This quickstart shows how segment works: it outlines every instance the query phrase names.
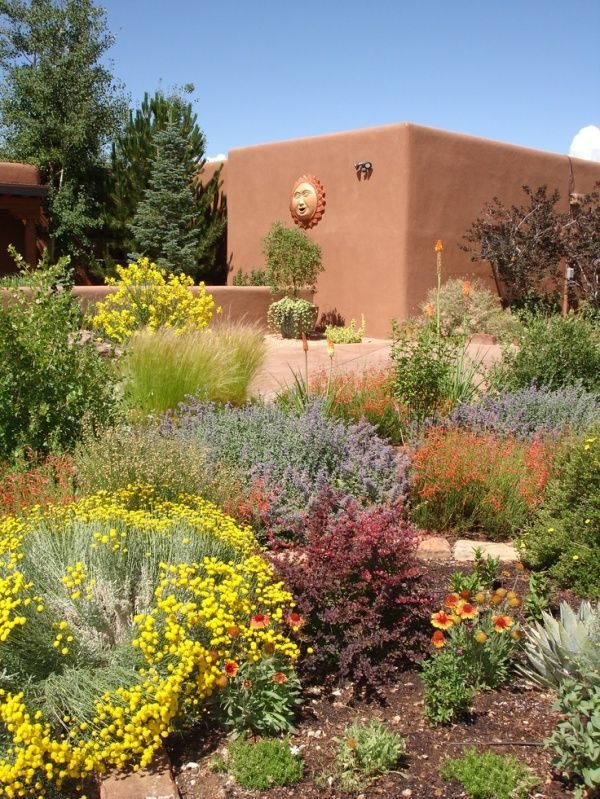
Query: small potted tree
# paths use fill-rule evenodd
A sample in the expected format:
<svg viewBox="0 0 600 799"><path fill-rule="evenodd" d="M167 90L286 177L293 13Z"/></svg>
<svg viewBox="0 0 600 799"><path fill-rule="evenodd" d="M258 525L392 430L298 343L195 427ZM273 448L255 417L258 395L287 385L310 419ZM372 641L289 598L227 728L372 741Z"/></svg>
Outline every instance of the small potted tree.
<svg viewBox="0 0 600 799"><path fill-rule="evenodd" d="M285 228L283 223L276 221L263 241L263 250L267 264L267 280L273 293L284 293L283 297L270 305L268 312L268 322L271 329L280 333L285 338L299 338L304 334L311 332L315 324L318 309L308 300L300 298L297 294L305 288L314 292L318 274L323 271L320 246L314 242L302 230Z"/></svg>

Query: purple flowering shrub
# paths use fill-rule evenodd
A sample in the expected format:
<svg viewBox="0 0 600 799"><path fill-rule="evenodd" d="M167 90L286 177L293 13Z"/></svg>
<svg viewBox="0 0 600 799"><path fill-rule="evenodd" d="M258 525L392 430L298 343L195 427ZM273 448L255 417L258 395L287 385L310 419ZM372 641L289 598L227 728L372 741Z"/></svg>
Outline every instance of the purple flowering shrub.
<svg viewBox="0 0 600 799"><path fill-rule="evenodd" d="M247 519L260 528L286 536L297 536L306 522L306 518L323 490L330 489L353 498L362 506L373 504L403 505L408 492L408 456L400 454L377 436L372 425L364 420L348 426L341 421L325 417L320 403L312 403L301 413L287 412L273 405L247 405L239 408L194 402L181 408L178 419L164 422L172 434L195 437L207 458L216 466L223 464L237 473L242 484L255 501L247 504L244 512Z"/></svg>
<svg viewBox="0 0 600 799"><path fill-rule="evenodd" d="M302 631L303 640L313 649L302 661L300 668L312 681L329 677L336 679L352 679L357 688L375 689L402 668L419 658L429 642L428 622L431 609L430 591L415 558L418 530L403 518L400 507L380 506L361 508L353 498L341 497L329 488L324 488L307 513L302 537L296 542L288 544L272 537L270 560L295 597L298 611L305 621Z"/></svg>
<svg viewBox="0 0 600 799"><path fill-rule="evenodd" d="M445 421L445 425L466 428L475 433L491 433L503 437L512 437L524 440L542 436L558 437L565 432L583 430L600 419L600 394L587 391L580 385L570 386L554 390L547 387L532 386L512 392L484 396L482 400L474 404L462 403L457 406Z"/></svg>

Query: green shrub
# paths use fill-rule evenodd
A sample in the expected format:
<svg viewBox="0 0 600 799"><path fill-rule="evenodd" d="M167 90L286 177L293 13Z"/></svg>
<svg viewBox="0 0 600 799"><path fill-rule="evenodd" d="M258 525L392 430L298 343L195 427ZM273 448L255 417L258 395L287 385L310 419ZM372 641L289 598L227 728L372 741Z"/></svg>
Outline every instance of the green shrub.
<svg viewBox="0 0 600 799"><path fill-rule="evenodd" d="M302 230L285 228L282 223L277 221L272 226L269 232L263 240L263 250L267 264L267 280L273 292L283 292L297 296L299 290L306 288L314 291L317 277L323 271L320 246L314 242Z"/></svg>
<svg viewBox="0 0 600 799"><path fill-rule="evenodd" d="M326 326L324 333L325 337L334 344L342 344L361 343L365 332L365 320L363 315L361 318L361 326L357 328L357 323L355 319L351 319L349 326L340 326L330 325Z"/></svg>
<svg viewBox="0 0 600 799"><path fill-rule="evenodd" d="M285 297L269 305L267 317L269 327L273 332L281 334L283 338L293 338L297 339L313 330L316 320L317 308L307 300L298 298Z"/></svg>
<svg viewBox="0 0 600 799"><path fill-rule="evenodd" d="M526 799L540 782L526 766L513 757L489 752L478 753L475 748L468 748L460 759L448 759L442 767L441 774L445 780L456 780L461 783L469 799Z"/></svg>
<svg viewBox="0 0 600 799"><path fill-rule="evenodd" d="M406 408L408 420L421 425L425 419L439 413L446 413L460 402L467 402L474 398L482 381L480 374L480 364L469 359L466 339L438 335L436 331L410 323L401 326L393 322L394 341L391 354L394 372L394 393L398 402Z"/></svg>
<svg viewBox="0 0 600 799"><path fill-rule="evenodd" d="M232 283L235 286L269 286L266 271L261 269L251 270L250 273L244 273L240 267L237 273L233 276Z"/></svg>
<svg viewBox="0 0 600 799"><path fill-rule="evenodd" d="M598 789L600 785L600 673L597 671L585 673L579 681L568 677L560 685L557 701L553 707L554 711L561 714L563 719L557 726L553 734L545 743L556 752L552 765L565 776L577 784L573 799L583 799L585 787Z"/></svg>
<svg viewBox="0 0 600 799"><path fill-rule="evenodd" d="M17 451L27 448L39 453L73 448L81 433L84 417L94 425L107 422L113 417L115 409L115 377L113 362L100 358L93 343L80 338L81 316L78 301L72 297L67 276L68 258L51 267L46 259L36 268L27 273L30 292L10 288L4 303L0 301L0 459L12 459ZM18 265L23 266L22 259L17 258Z"/></svg>
<svg viewBox="0 0 600 799"><path fill-rule="evenodd" d="M188 396L210 401L241 405L247 398L250 384L262 363L265 350L263 336L258 330L242 325L224 324L208 330L179 333L166 329L138 334L130 340L121 364L125 385L125 401L134 414L143 417L173 409Z"/></svg>
<svg viewBox="0 0 600 799"><path fill-rule="evenodd" d="M375 780L396 767L404 758L406 750L405 740L377 719L373 719L365 723L357 721L345 728L342 737L334 739L337 745L336 763L333 773L330 775L341 790L356 793L363 791Z"/></svg>
<svg viewBox="0 0 600 799"><path fill-rule="evenodd" d="M461 658L450 651L440 651L423 663L421 678L424 690L425 708L425 714L428 722L434 726L451 723L455 718L466 714L475 695L475 689L466 683L464 670Z"/></svg>
<svg viewBox="0 0 600 799"><path fill-rule="evenodd" d="M456 279L450 279L439 288L439 320L441 333L445 336L461 335L468 336L474 333L482 333L494 336L501 340L511 339L517 334L521 327L518 319L502 307L498 295L488 290L479 280L471 281ZM438 288L428 290L425 301L420 307L426 324L430 327L437 323L438 313Z"/></svg>
<svg viewBox="0 0 600 799"><path fill-rule="evenodd" d="M493 385L503 390L516 390L527 387L533 383L555 389L579 383L589 391L600 391L600 326L591 319L581 314L577 315L572 313L565 317L558 315L546 317L529 313L522 316L525 324L517 349L511 347L504 350L501 361L490 370L490 379Z"/></svg>
<svg viewBox="0 0 600 799"><path fill-rule="evenodd" d="M556 459L558 473L549 481L541 504L537 510L532 523L517 542L525 563L535 569L548 569L549 574L562 586L570 588L580 595L591 597L600 597L600 426L589 429L589 434L565 442Z"/></svg>
<svg viewBox="0 0 600 799"><path fill-rule="evenodd" d="M227 766L229 772L240 786L252 790L265 790L275 785L282 786L291 785L303 780L304 766L300 757L292 752L289 740L269 739L252 742L241 739L230 744L228 751L229 759Z"/></svg>
<svg viewBox="0 0 600 799"><path fill-rule="evenodd" d="M212 295L206 293L204 284L200 283L194 296L190 288L195 284L192 278L182 273L173 274L151 262L148 258L141 258L135 263L116 267L118 279L106 278L107 285L115 286L117 291L96 304L94 313L88 322L104 337L121 344L138 331L146 329L155 331L161 328L175 329L179 331L198 331L206 327L212 319L215 305ZM221 309L217 307L216 312L220 313Z"/></svg>
<svg viewBox="0 0 600 799"><path fill-rule="evenodd" d="M181 494L198 495L213 502L220 507L235 504L235 498L240 496L240 489L232 468L221 463L216 470L213 462L209 463L201 447L189 438L165 434L152 425L136 426L117 425L106 429L97 435L88 430L75 450L73 467L75 472L78 491L84 497L101 490L117 491L133 484L151 484L161 499L173 501Z"/></svg>

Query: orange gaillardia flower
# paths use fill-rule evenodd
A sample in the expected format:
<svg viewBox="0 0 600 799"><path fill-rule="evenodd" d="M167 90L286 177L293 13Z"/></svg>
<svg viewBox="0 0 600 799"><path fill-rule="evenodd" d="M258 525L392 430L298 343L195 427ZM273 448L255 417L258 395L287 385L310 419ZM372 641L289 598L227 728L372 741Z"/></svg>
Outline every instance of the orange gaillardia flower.
<svg viewBox="0 0 600 799"><path fill-rule="evenodd" d="M459 615L460 615L461 619L471 619L475 618L478 614L478 609L472 604L468 602L464 601L459 604L457 611Z"/></svg>
<svg viewBox="0 0 600 799"><path fill-rule="evenodd" d="M240 628L236 625L232 625L227 628L227 632L231 637L235 637L239 636L241 632Z"/></svg>
<svg viewBox="0 0 600 799"><path fill-rule="evenodd" d="M515 569L519 571L523 571L524 569L525 568L523 563L522 562L518 562L516 563L515 564Z"/></svg>
<svg viewBox="0 0 600 799"><path fill-rule="evenodd" d="M433 635L431 639L432 644L437 648L441 648L445 646L446 640L444 634L441 630L436 630Z"/></svg>
<svg viewBox="0 0 600 799"><path fill-rule="evenodd" d="M511 635L514 640L518 641L522 638L522 634L520 630L516 629L518 630L515 630L511 631Z"/></svg>
<svg viewBox="0 0 600 799"><path fill-rule="evenodd" d="M471 592L467 590L464 590L459 593L459 597L463 600L465 600L465 601L470 599L470 594Z"/></svg>
<svg viewBox="0 0 600 799"><path fill-rule="evenodd" d="M475 634L474 638L476 642L480 644L484 644L488 639L488 635L482 630L478 630Z"/></svg>
<svg viewBox="0 0 600 799"><path fill-rule="evenodd" d="M486 599L486 597L485 593L480 591L475 595L474 600L477 604L481 604L485 603Z"/></svg>
<svg viewBox="0 0 600 799"><path fill-rule="evenodd" d="M506 589L502 587L496 589L494 593L498 596L502 598L504 598L507 594L508 593L507 589Z"/></svg>
<svg viewBox="0 0 600 799"><path fill-rule="evenodd" d="M514 619L509 616L500 615L492 616L492 623L494 624L494 628L496 632L500 633L504 632L514 625Z"/></svg>
<svg viewBox="0 0 600 799"><path fill-rule="evenodd" d="M229 660L225 662L225 671L229 677L233 677L237 674L239 667L236 661Z"/></svg>
<svg viewBox="0 0 600 799"><path fill-rule="evenodd" d="M285 674L281 672L275 672L272 677L272 681L275 683L282 684L286 682L287 678Z"/></svg>
<svg viewBox="0 0 600 799"><path fill-rule="evenodd" d="M431 623L433 626L443 630L449 629L453 623L452 617L442 610L438 612L433 614L431 618Z"/></svg>
<svg viewBox="0 0 600 799"><path fill-rule="evenodd" d="M215 680L215 684L217 688L224 688L227 686L228 682L228 678L226 674L220 674Z"/></svg>
<svg viewBox="0 0 600 799"><path fill-rule="evenodd" d="M444 601L444 605L449 608L454 608L458 604L459 600L459 595L456 593L451 593L446 596Z"/></svg>
<svg viewBox="0 0 600 799"><path fill-rule="evenodd" d="M270 624L270 620L268 615L259 613L253 616L250 621L250 628L256 630L264 629Z"/></svg>
<svg viewBox="0 0 600 799"><path fill-rule="evenodd" d="M305 624L305 620L296 612L290 612L286 620L289 626L294 629L298 629Z"/></svg>
<svg viewBox="0 0 600 799"><path fill-rule="evenodd" d="M508 605L513 608L519 607L521 605L521 601L518 596L508 597Z"/></svg>

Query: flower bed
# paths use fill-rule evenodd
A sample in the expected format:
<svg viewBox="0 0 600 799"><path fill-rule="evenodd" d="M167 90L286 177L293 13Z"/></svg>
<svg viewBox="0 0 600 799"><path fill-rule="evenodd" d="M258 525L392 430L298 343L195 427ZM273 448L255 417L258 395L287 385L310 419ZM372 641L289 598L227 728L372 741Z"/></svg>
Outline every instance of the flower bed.
<svg viewBox="0 0 600 799"><path fill-rule="evenodd" d="M299 656L286 621L293 603L290 595L273 577L272 569L257 551L257 543L250 529L239 526L211 504L197 497L181 497L178 503L157 502L151 487L138 486L111 495L105 492L44 513L34 511L21 520L9 516L0 523L1 579L0 657L5 668L0 691L1 750L0 781L8 796L43 796L50 786L63 790L107 768L147 765L170 732L197 719L209 709L212 695L227 684L233 665L262 661L266 651L291 663Z"/></svg>

